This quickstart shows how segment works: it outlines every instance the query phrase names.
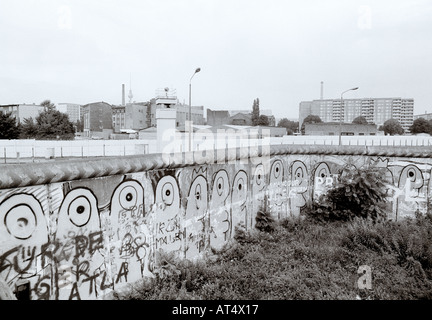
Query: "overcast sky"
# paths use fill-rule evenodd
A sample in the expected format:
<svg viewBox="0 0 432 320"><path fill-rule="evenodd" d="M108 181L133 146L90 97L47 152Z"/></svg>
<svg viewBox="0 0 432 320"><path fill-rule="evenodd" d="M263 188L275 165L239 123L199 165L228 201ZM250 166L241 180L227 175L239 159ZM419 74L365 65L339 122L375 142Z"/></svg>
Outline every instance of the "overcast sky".
<svg viewBox="0 0 432 320"><path fill-rule="evenodd" d="M190 78L198 66L202 70L192 78L192 105L200 105L212 109L252 109L253 99L260 98L260 109L271 109L276 117L297 118L299 101L320 99L320 82L324 81L324 98L339 98L342 91L358 86L359 90L345 93L343 98L384 97L415 98L415 113L432 112L432 0L354 1L304 0L298 1L276 0L128 0L0 0L0 104L21 103L39 103L45 99L58 103L66 102L83 104L100 101L116 104L121 104L121 86L124 82L128 94L130 78L134 101L147 101L154 97L157 89L167 87L175 89L180 102L188 103Z"/></svg>

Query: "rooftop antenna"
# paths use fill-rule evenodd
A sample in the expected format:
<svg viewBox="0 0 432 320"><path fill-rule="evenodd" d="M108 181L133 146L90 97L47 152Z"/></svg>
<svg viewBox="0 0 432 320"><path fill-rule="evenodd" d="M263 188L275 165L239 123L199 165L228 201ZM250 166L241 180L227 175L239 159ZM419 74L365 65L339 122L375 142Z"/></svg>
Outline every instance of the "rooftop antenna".
<svg viewBox="0 0 432 320"><path fill-rule="evenodd" d="M131 73L130 75L130 88L128 96L129 98L129 103L133 102L132 101L133 96L131 86Z"/></svg>

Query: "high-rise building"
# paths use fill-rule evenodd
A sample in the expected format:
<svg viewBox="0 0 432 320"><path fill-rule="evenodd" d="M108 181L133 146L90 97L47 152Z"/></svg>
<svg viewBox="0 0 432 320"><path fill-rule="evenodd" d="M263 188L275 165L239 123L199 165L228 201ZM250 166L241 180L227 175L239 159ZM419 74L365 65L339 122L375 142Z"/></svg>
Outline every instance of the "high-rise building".
<svg viewBox="0 0 432 320"><path fill-rule="evenodd" d="M398 120L405 131L408 131L413 122L414 99L410 98L362 98L358 99L325 99L309 101L302 101L299 105L299 126L301 127L304 119L309 115L316 115L320 117L323 122L351 122L357 117L361 116L365 117L368 123L372 123L378 126L382 125L386 120L391 119Z"/></svg>
<svg viewBox="0 0 432 320"><path fill-rule="evenodd" d="M67 114L69 117L69 121L73 123L75 123L79 120L80 120L81 115L80 108L81 110L81 105L72 103L58 103L56 109L61 112Z"/></svg>

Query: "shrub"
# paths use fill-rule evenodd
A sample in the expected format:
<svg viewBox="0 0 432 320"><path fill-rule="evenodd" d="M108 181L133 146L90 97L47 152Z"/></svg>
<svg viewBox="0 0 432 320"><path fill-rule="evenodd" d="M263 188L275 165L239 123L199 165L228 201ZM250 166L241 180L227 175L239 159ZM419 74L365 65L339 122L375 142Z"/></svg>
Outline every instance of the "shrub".
<svg viewBox="0 0 432 320"><path fill-rule="evenodd" d="M256 217L256 221L255 228L261 231L270 233L274 231L275 227L275 222L271 215L270 211L268 207L268 198L266 194L264 197L263 203L260 207L257 213Z"/></svg>
<svg viewBox="0 0 432 320"><path fill-rule="evenodd" d="M233 235L234 240L241 244L253 243L257 241L253 234L251 234L250 230L249 232L243 224L238 224L235 228L234 233L234 237Z"/></svg>
<svg viewBox="0 0 432 320"><path fill-rule="evenodd" d="M385 175L381 172L382 169L375 166L368 166L357 168L353 165L348 163L344 167L336 185L318 198L309 208L305 210L306 214L318 220L333 221L339 220L342 221L348 221L355 217L370 218L374 220L379 220L386 217L386 213L384 207L387 195L387 188L385 182Z"/></svg>
<svg viewBox="0 0 432 320"><path fill-rule="evenodd" d="M158 278L163 279L176 275L178 276L182 273L177 266L178 262L175 251L171 252L166 252L161 249L156 252L155 266L153 272Z"/></svg>
<svg viewBox="0 0 432 320"><path fill-rule="evenodd" d="M424 276L427 276L423 272L430 273L429 277L432 281L432 248L430 244L432 241L432 224L428 218L419 218L417 219L406 219L401 222L388 221L376 223L371 220L359 219L355 219L348 224L341 239L341 245L347 249L360 251L369 250L377 252L383 255L385 254L394 256L396 263L401 266Z"/></svg>

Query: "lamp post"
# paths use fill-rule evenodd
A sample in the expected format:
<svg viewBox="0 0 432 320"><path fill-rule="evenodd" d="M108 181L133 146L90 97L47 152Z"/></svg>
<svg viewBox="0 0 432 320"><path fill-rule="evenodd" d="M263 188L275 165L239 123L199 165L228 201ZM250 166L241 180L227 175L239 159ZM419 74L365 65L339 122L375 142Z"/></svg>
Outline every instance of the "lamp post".
<svg viewBox="0 0 432 320"><path fill-rule="evenodd" d="M197 73L201 71L201 69L199 68L197 68L192 76L191 75L189 86L189 118L188 116L189 124L189 151L191 151L191 140L192 130L191 113L191 83L193 76Z"/></svg>
<svg viewBox="0 0 432 320"><path fill-rule="evenodd" d="M356 87L354 88L353 88L346 90L341 93L341 110L339 126L339 145L341 145L341 131L342 115L342 110L344 113L343 106L343 94L349 91L357 90L360 87Z"/></svg>

